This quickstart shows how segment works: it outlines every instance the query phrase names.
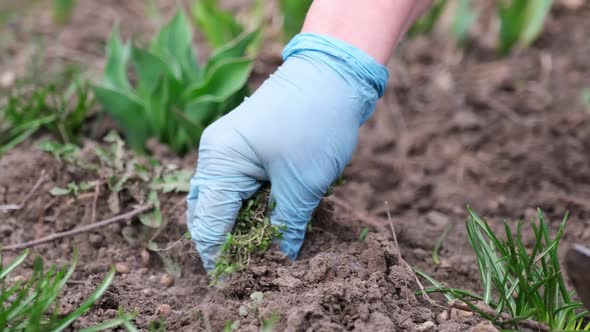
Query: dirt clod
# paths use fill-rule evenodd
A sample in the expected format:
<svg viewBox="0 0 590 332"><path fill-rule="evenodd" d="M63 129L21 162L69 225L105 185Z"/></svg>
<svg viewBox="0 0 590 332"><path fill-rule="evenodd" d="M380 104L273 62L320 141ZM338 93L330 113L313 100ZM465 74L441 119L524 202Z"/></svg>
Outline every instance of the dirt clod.
<svg viewBox="0 0 590 332"><path fill-rule="evenodd" d="M127 274L130 272L130 268L129 268L128 264L121 262L115 264L115 270L120 274Z"/></svg>
<svg viewBox="0 0 590 332"><path fill-rule="evenodd" d="M174 283L174 277L168 274L163 274L160 279L159 281L162 286L167 287L171 287Z"/></svg>
<svg viewBox="0 0 590 332"><path fill-rule="evenodd" d="M446 310L445 310L441 312L441 313L437 315L436 320L439 324L443 324L441 323L448 321L449 317L449 312Z"/></svg>
<svg viewBox="0 0 590 332"><path fill-rule="evenodd" d="M483 321L485 322L481 322L472 328L471 332L498 332L499 330L489 321Z"/></svg>
<svg viewBox="0 0 590 332"><path fill-rule="evenodd" d="M156 310L156 314L158 317L162 317L164 318L170 316L172 312L172 309L170 305L168 304L159 304Z"/></svg>
<svg viewBox="0 0 590 332"><path fill-rule="evenodd" d="M141 260L142 266L147 267L149 266L150 262L150 253L145 249L144 248L141 252Z"/></svg>
<svg viewBox="0 0 590 332"><path fill-rule="evenodd" d="M434 331L435 327L436 329L436 325L434 322L430 321L427 321L423 323L416 326L416 331L421 332L427 332Z"/></svg>

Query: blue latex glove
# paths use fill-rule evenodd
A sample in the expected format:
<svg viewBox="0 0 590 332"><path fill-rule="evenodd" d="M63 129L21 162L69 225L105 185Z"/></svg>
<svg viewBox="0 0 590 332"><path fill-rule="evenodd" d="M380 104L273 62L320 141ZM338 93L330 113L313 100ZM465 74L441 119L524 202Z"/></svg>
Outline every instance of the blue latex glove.
<svg viewBox="0 0 590 332"><path fill-rule="evenodd" d="M388 77L388 71L360 49L330 37L312 34L298 34L283 51L284 63L254 94L234 110L218 120L205 130L200 143L196 174L191 181L191 188L188 198L188 226L207 271L213 270L221 247L232 228L243 201L253 195L260 188L261 182L271 181L271 199L277 203L270 216L271 222L278 226L286 226L280 248L291 260L296 258L304 240L307 224L323 196L351 158L357 142L359 127L369 118L384 90Z"/></svg>

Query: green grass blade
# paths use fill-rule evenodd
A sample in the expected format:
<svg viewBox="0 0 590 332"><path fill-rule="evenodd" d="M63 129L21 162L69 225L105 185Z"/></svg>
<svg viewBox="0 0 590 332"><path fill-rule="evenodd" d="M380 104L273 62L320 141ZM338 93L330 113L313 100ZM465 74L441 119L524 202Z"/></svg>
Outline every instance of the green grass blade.
<svg viewBox="0 0 590 332"><path fill-rule="evenodd" d="M103 322L99 324L89 327L80 330L79 332L95 332L114 328L122 325L126 322L130 322L137 317L137 313L123 313L119 314L117 318Z"/></svg>
<svg viewBox="0 0 590 332"><path fill-rule="evenodd" d="M8 274L12 271L24 261L28 255L29 251L27 248L26 250L7 266L5 267L0 267L0 280L4 279Z"/></svg>
<svg viewBox="0 0 590 332"><path fill-rule="evenodd" d="M533 1L529 1L528 5L526 9L525 21L523 29L521 32L520 40L523 46L528 46L534 42L538 37L542 31L544 23L553 3L553 0L537 0Z"/></svg>
<svg viewBox="0 0 590 332"><path fill-rule="evenodd" d="M441 283L440 283L436 280L424 272L416 268L412 268L417 275L423 278L429 282L438 289L444 289L444 288ZM446 299L450 301L455 299L454 297L446 293L442 295L444 295Z"/></svg>
<svg viewBox="0 0 590 332"><path fill-rule="evenodd" d="M115 272L112 268L103 281L97 288L95 291L80 307L60 321L53 327L52 331L61 331L67 327L87 311L106 291L110 285L114 278Z"/></svg>
<svg viewBox="0 0 590 332"><path fill-rule="evenodd" d="M436 242L435 246L433 250L432 258L435 265L439 265L440 261L439 252L442 245L447 236L450 231L454 226L454 224L449 224L447 225L446 225L442 233L438 238Z"/></svg>

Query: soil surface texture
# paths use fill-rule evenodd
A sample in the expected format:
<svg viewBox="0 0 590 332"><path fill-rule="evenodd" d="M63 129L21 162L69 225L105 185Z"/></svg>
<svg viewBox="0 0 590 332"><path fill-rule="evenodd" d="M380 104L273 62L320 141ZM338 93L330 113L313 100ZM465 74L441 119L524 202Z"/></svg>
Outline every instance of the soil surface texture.
<svg viewBox="0 0 590 332"><path fill-rule="evenodd" d="M168 225L157 240L161 249L177 243L166 252L180 264L181 277L172 277L155 254L130 245L121 234L124 222L32 248L33 255L40 254L47 263L68 264L75 245L81 253L77 269L60 300L61 311L69 312L89 296L111 267L117 265L118 275L103 298L80 320L75 323L73 330L115 317L117 309L139 312L135 323L142 331L162 324L169 331L219 331L232 322L238 331L258 331L262 325L274 322L275 330L300 331L469 331L481 321L469 312L445 312L443 300L433 297L442 307L414 294L421 288L408 265L422 269L443 283L478 291L478 272L465 233L466 205L487 218L500 230L502 220L534 219L537 207L543 209L555 231L567 210L571 218L563 239L563 251L572 243L590 243L590 107L582 102L581 91L590 84L590 3L574 11L556 5L542 37L530 48L503 59L487 46L476 42L460 50L447 41L420 37L405 41L389 67L391 75L389 88L370 121L363 126L356 154L344 174L345 182L319 207L298 261L291 262L274 250L255 258L249 269L232 277L223 288L211 288L193 244L181 238L186 231L184 194L170 194L162 198L162 210ZM37 148L40 137L35 137L0 159L0 205L21 202L45 170L47 178L19 210L0 214L0 243L9 246L112 217L107 191L93 192L76 198L52 196L49 192L53 187L90 179L87 172L60 162ZM138 33L143 27L134 6L144 1L100 1L83 1L71 24L60 29L48 28L45 15L33 22L16 22L18 34L39 34L59 42L48 46L47 55L68 59L83 55L93 61L89 68L101 68L102 50L115 18L124 14L123 31ZM256 78L264 79L278 63L280 47L270 42L256 66ZM197 153L181 159L174 157L163 146L152 149L162 162L193 170ZM435 242L448 225L453 226L440 251L441 263L436 267L431 258ZM24 59L26 50L18 45L10 49L13 60ZM29 258L19 272L26 276L33 261ZM175 6L161 0L163 11L171 13ZM15 64L2 57L0 71ZM358 237L366 226L372 230L362 242ZM8 262L18 254L6 251L3 258ZM133 210L121 200L121 212ZM397 231L398 247L389 227Z"/></svg>

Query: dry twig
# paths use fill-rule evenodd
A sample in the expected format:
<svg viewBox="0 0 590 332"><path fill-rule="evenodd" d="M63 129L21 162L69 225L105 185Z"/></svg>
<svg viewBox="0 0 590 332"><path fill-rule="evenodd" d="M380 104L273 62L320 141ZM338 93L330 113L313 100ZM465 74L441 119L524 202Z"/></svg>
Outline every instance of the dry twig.
<svg viewBox="0 0 590 332"><path fill-rule="evenodd" d="M92 205L91 221L91 225L92 224L96 222L96 215L97 203L100 193L100 183L97 181L95 184L95 190L94 197Z"/></svg>
<svg viewBox="0 0 590 332"><path fill-rule="evenodd" d="M34 193L39 187L46 179L47 178L47 174L45 170L42 170L40 177L32 188L27 194L22 201L18 204L14 204L0 205L0 212L8 212L13 211L20 210L25 207L31 197Z"/></svg>
<svg viewBox="0 0 590 332"><path fill-rule="evenodd" d="M126 221L136 216L146 212L153 208L153 204L149 204L126 213L95 223L72 229L68 231L53 234L49 236L40 239L1 248L1 251L11 251L23 249L54 241L62 238L69 237L82 233L91 231L117 222Z"/></svg>
<svg viewBox="0 0 590 332"><path fill-rule="evenodd" d="M431 304L437 306L437 303L430 298L427 294L423 285L420 281L418 277L414 272L411 266L406 262L401 253L401 249L398 242L394 226L392 220L388 202L384 202L387 208L387 213L388 221L394 242L399 252L401 262L411 275L413 275L417 283L417 284L421 291L423 298Z"/></svg>

